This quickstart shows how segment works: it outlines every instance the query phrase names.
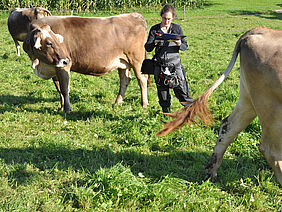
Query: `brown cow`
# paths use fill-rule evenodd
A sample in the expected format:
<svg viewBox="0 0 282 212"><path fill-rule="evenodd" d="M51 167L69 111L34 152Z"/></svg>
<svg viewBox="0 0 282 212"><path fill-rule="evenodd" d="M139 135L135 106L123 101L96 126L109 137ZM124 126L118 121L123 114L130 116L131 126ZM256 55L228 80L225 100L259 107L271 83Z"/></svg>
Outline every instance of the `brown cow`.
<svg viewBox="0 0 282 212"><path fill-rule="evenodd" d="M51 16L51 12L46 9L38 7L33 7L35 8L17 8L12 11L11 12L8 18L8 28L11 35L15 43L17 50L17 55L20 56L20 46L18 42L19 41L24 41L28 33L29 27L31 22L34 20L47 16Z"/></svg>
<svg viewBox="0 0 282 212"><path fill-rule="evenodd" d="M206 122L208 122L207 118L211 117L206 105L207 100L211 94L223 81L228 76L232 69L239 53L240 53L240 66L241 70L240 89L240 96L236 106L232 113L222 121L217 142L213 153L207 168L212 180L216 177L218 168L220 167L224 154L227 148L236 136L258 115L261 124L262 130L260 145L260 151L265 157L269 164L272 168L279 182L282 186L282 31L269 29L268 28L258 27L247 32L240 38L236 44L231 61L228 66L223 75L195 101L193 105L173 114L168 114L176 118L175 120L166 124L163 130L157 133L159 135L165 135L171 131L182 126L188 122L195 121L195 115L197 115Z"/></svg>
<svg viewBox="0 0 282 212"><path fill-rule="evenodd" d="M122 103L124 95L131 78L130 68L133 68L141 90L142 100L142 104L145 108L148 104L147 93L147 76L141 74L141 66L145 56L144 44L146 41L146 23L144 17L140 14L134 13L102 18L94 17L72 17L68 16L62 17L55 16L45 17L31 23L31 29L24 43L24 48L33 62L33 67L36 74L43 79L53 78L57 89L61 97L61 109L64 109L66 113L70 113L71 109L69 99L69 75L70 71L91 75L100 76L108 73L118 68L120 80L120 89L115 104Z"/></svg>

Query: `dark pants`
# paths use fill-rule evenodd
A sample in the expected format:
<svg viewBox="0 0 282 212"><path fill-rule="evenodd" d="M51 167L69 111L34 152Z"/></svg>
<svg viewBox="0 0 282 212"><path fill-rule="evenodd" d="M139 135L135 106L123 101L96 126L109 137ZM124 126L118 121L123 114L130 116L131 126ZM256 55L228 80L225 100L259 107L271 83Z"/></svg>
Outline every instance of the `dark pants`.
<svg viewBox="0 0 282 212"><path fill-rule="evenodd" d="M184 106L190 105L193 101L193 99L190 94L185 75L185 71L184 66L180 65L175 68L176 69L176 73L179 83L178 87L173 88L173 90L180 103ZM168 85L164 85L163 81L160 77L161 69L161 67L157 65L155 67L154 76L157 87L158 95L159 99L159 103L162 108L169 108L171 104L171 96L169 92L169 88Z"/></svg>

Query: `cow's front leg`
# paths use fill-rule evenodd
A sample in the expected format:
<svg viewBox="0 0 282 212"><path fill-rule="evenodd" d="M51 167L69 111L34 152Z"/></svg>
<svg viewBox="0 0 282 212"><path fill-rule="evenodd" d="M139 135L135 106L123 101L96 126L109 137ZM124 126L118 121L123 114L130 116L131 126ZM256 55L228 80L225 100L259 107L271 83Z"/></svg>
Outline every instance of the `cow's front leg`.
<svg viewBox="0 0 282 212"><path fill-rule="evenodd" d="M142 101L141 103L143 107L147 107L149 105L148 101L147 92L147 87L148 87L147 85L148 75L141 74L141 63L139 66L133 67L136 77L138 81L139 86L141 90L141 95Z"/></svg>
<svg viewBox="0 0 282 212"><path fill-rule="evenodd" d="M61 91L60 88L60 84L58 79L57 76L53 77L52 79L55 85L56 89L58 92L60 96L61 107L58 109L62 111L64 108L64 96L63 96Z"/></svg>
<svg viewBox="0 0 282 212"><path fill-rule="evenodd" d="M63 106L65 113L69 114L71 110L70 102L69 97L69 78L70 72L67 70L62 69L58 69L57 71L56 69L56 75L59 82L59 86L62 97L61 104L63 101Z"/></svg>
<svg viewBox="0 0 282 212"><path fill-rule="evenodd" d="M240 98L235 108L229 117L225 118L222 122L220 128L218 139L212 155L209 162L206 167L208 176L211 177L211 181L215 181L215 177L217 176L217 171L220 166L222 162L223 156L227 148L234 139L238 134L240 132L257 116L250 101L247 98Z"/></svg>
<svg viewBox="0 0 282 212"><path fill-rule="evenodd" d="M129 69L118 69L118 71L120 79L120 86L119 93L115 102L115 104L121 104L123 101L124 96L128 86L131 80L131 73Z"/></svg>

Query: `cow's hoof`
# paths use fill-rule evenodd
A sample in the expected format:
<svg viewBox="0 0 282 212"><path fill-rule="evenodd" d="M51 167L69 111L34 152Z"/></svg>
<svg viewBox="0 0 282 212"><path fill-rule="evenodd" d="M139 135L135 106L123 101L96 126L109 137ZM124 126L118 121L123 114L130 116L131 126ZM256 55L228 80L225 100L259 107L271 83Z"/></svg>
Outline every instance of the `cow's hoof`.
<svg viewBox="0 0 282 212"><path fill-rule="evenodd" d="M212 174L211 170L207 170L206 176L206 180L209 179L210 179L211 182L214 183L216 182L216 178L217 174L215 173L216 174Z"/></svg>
<svg viewBox="0 0 282 212"><path fill-rule="evenodd" d="M142 103L142 107L145 108L147 108L149 105L149 103Z"/></svg>
<svg viewBox="0 0 282 212"><path fill-rule="evenodd" d="M122 104L122 102L118 103L116 103L112 104L112 108L114 108L118 106L121 106Z"/></svg>
<svg viewBox="0 0 282 212"><path fill-rule="evenodd" d="M214 183L216 182L216 178L215 177L211 177L210 180L213 184Z"/></svg>
<svg viewBox="0 0 282 212"><path fill-rule="evenodd" d="M215 183L216 181L216 177L213 177L209 174L207 174L205 179L208 180L209 178L210 182Z"/></svg>
<svg viewBox="0 0 282 212"><path fill-rule="evenodd" d="M71 110L71 108L68 108L64 110L66 114L70 114Z"/></svg>
<svg viewBox="0 0 282 212"><path fill-rule="evenodd" d="M72 112L70 111L69 111L64 112L68 115Z"/></svg>
<svg viewBox="0 0 282 212"><path fill-rule="evenodd" d="M122 105L123 103L123 101L119 99L115 101L114 105Z"/></svg>
<svg viewBox="0 0 282 212"><path fill-rule="evenodd" d="M58 110L59 111L63 111L64 110L63 107L59 107Z"/></svg>

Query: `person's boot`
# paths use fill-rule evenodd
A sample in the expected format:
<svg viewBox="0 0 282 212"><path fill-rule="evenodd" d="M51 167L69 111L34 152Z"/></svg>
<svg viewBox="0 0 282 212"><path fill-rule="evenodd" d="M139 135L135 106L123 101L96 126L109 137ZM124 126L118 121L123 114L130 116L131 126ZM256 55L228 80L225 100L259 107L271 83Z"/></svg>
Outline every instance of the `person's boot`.
<svg viewBox="0 0 282 212"><path fill-rule="evenodd" d="M170 113L170 107L162 107L163 114L164 113Z"/></svg>

